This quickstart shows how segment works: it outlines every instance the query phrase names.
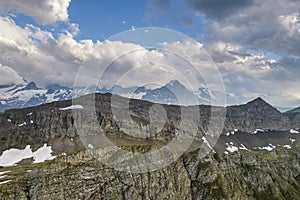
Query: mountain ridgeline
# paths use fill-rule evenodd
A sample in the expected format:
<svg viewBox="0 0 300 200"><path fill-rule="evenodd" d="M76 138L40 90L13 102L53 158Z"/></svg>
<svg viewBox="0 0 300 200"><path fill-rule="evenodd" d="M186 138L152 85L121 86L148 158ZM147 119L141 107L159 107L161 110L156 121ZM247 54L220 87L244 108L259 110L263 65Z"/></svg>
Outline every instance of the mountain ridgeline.
<svg viewBox="0 0 300 200"><path fill-rule="evenodd" d="M61 153L60 147L62 142L65 149L72 151L76 148L82 146L78 137L77 130L74 123L74 110L68 109L64 110L62 109L72 105L72 100L65 100L46 104L35 107L30 107L22 109L18 109L8 110L4 113L0 115L0 121L2 125L0 128L0 135L2 138L0 148L0 153L5 149L22 147L24 148L28 143L34 147L42 146L45 142L53 145L54 149ZM226 108L226 113L223 134L237 129L242 132L249 133L253 133L256 129L267 130L286 131L300 127L300 122L281 113L267 103L262 98L258 98L246 104L239 106L230 106ZM93 95L88 95L78 98L83 102L91 101L91 106L95 106L99 122L99 126L106 130L110 129L110 136L127 137L126 133L120 132L111 110L111 94L97 94ZM176 129L176 125L180 119L181 106L169 105L163 105L168 114L168 119L162 130L155 134L152 139L165 141L168 135L171 137ZM130 102L130 108L134 115L135 122L143 126L147 127L149 123L149 109L154 103L146 101L132 99ZM200 105L199 110L200 114L198 132L198 137L202 137L206 133L212 111L211 106ZM82 118L86 118L82 109L75 110ZM113 95L122 100L127 99L116 95Z"/></svg>

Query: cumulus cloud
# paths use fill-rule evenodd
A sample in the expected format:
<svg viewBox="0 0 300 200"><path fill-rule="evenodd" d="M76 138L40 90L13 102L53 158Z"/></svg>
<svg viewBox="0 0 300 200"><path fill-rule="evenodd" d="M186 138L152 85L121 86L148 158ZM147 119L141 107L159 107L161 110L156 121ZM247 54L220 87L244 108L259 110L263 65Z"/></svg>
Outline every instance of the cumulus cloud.
<svg viewBox="0 0 300 200"><path fill-rule="evenodd" d="M24 28L19 26L9 17L0 17L0 26L3 28L0 34L0 52L2 52L0 59L1 64L12 67L27 79L36 81L39 85L44 86L51 83L56 83L64 85L72 86L78 70L83 62L87 70L82 78L82 83L89 82L97 84L102 72L109 65L111 65L105 73L101 80L103 86L111 86L121 80L121 85L128 86L141 85L146 82L153 82L162 85L173 79L181 80L180 74L173 69L165 66L179 66L184 66L178 63L179 61L175 59L167 59L171 56L159 51L146 49L140 45L118 41L101 41L84 40L76 41L73 33L66 31L63 32L56 38L49 32L43 30L33 25L26 25ZM183 52L188 51L194 51L191 46L186 50L187 44L178 44L176 48ZM153 66L153 61L157 62Z"/></svg>
<svg viewBox="0 0 300 200"><path fill-rule="evenodd" d="M205 47L210 50L209 51L220 70L228 93L229 94L227 102L231 104L238 104L242 102L246 102L256 97L261 96L273 104L284 106L288 105L293 106L297 106L297 99L299 99L299 90L297 86L300 82L298 75L300 73L299 64L299 57L287 56L282 57L275 60L271 58L266 54L262 53L239 53L243 51L243 47L237 45L221 42L217 42Z"/></svg>
<svg viewBox="0 0 300 200"><path fill-rule="evenodd" d="M23 28L19 26L9 17L0 17L0 26L4 28L0 32L0 64L11 67L28 79L36 81L41 87L51 83L73 86L76 75L80 75L76 83L83 84L97 85L109 87L117 83L126 87L154 83L158 85L163 85L175 78L193 90L203 86L204 81L208 87L218 90L219 78L216 72L211 69L212 65L205 51L200 51L202 44L189 41L163 43L162 48L178 54L162 52L158 50L149 50L139 45L117 41L98 41L86 40L76 41L72 32L64 31L56 38L50 33L30 24ZM232 43L217 41L205 46L220 70L227 92L232 94L228 103L238 103L245 102L254 97L264 95L270 102L283 103L287 98L295 100L297 95L296 87L300 84L296 75L300 73L298 65L300 58L288 56L276 61L263 54L242 53L245 47ZM188 64L182 61L189 60L192 65L197 66L199 71L193 71ZM8 79L4 82L13 82Z"/></svg>
<svg viewBox="0 0 300 200"><path fill-rule="evenodd" d="M28 1L20 0L0 0L0 10L2 13L6 13L10 11L15 12L21 13L32 17L39 23L42 24L52 24L58 21L68 21L68 8L71 1L72 0L26 0Z"/></svg>
<svg viewBox="0 0 300 200"><path fill-rule="evenodd" d="M9 67L5 66L4 66L0 64L0 71L1 77L0 82L0 86L16 85L21 84L25 82L23 79L16 71Z"/></svg>
<svg viewBox="0 0 300 200"><path fill-rule="evenodd" d="M271 3L268 1L260 1L256 0L254 3L245 5L245 7L241 8L236 7L237 11L226 14L221 18L218 18L218 13L210 13L205 10L197 9L200 13L201 12L208 17L204 17L205 32L207 33L206 40L208 43L214 41L220 41L228 43L232 43L240 45L247 49L251 49L256 50L272 52L278 54L290 54L299 55L300 50L299 13L300 5L298 2L290 0L274 1ZM226 8L225 4L222 5Z"/></svg>

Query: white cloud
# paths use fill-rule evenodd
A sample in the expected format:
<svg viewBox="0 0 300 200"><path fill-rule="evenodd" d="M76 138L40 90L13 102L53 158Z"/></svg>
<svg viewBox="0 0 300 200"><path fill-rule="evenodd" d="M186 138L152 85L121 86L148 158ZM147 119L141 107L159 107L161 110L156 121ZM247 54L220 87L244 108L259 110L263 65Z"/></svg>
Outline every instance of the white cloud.
<svg viewBox="0 0 300 200"><path fill-rule="evenodd" d="M19 76L19 75L16 71L9 67L5 66L4 66L0 64L0 72L1 76L0 81L0 86L4 86L16 84L16 85L19 84L25 83L24 82L23 78Z"/></svg>
<svg viewBox="0 0 300 200"><path fill-rule="evenodd" d="M105 72L105 76L100 84L107 86L117 82L124 86L142 85L146 83L164 84L172 79L176 79L187 85L191 84L195 87L201 86L194 72L183 66L180 56L190 59L192 64L201 67L202 76L209 79L212 88L217 74L213 73L203 58L205 52L198 53L203 44L184 42L163 43L163 47L178 53L179 57L168 55L156 50L150 51L136 44L126 43L115 41L94 42L89 39L78 41L73 38L79 31L78 24L69 24L69 31L61 30L59 37L54 37L51 32L45 31L34 25L27 25L23 28L17 25L11 17L0 17L0 51L1 55L0 62L3 71L0 75L3 82L10 83L22 81L4 65L11 67L28 79L36 81L41 86L53 83L71 86L82 62L86 68L83 75L79 81L83 82L90 81L97 84L103 70L111 63L110 69ZM275 62L262 53L253 54L241 53L252 47L260 48L263 44L265 49L275 48L273 39L278 37L278 43L287 45L284 41L296 42L289 47L283 46L285 50L291 52L296 52L296 45L299 40L291 40L298 36L299 26L298 20L299 15L296 11L289 14L281 15L275 19L276 23L271 23L269 31L276 34L266 43L265 29L257 23L250 28L253 32L249 31L249 24L244 24L235 16L231 16L233 23L216 21L207 27L216 40L209 37L204 47L208 49L221 72L228 92L235 93L231 96L237 99L237 103L241 103L241 98L249 100L253 97L263 95L272 103L282 104L289 99L296 100L295 96L299 95L298 86L300 82L297 76L300 72L299 65L299 58L293 57L283 57ZM1 74L6 74L13 79L3 79ZM256 42L261 41L262 45L252 45L251 41ZM278 34L275 30L279 27L283 31ZM263 35L256 40L254 34ZM269 20L262 20L263 25ZM116 62L112 61L122 55ZM253 17L250 13L248 17ZM207 74L212 75L207 78Z"/></svg>
<svg viewBox="0 0 300 200"><path fill-rule="evenodd" d="M68 21L68 8L71 1L72 0L26 0L28 1L20 0L0 0L0 4L1 12L6 13L10 11L15 12L23 13L24 14L33 17L38 23L43 24L52 24L58 21Z"/></svg>
<svg viewBox="0 0 300 200"><path fill-rule="evenodd" d="M204 21L204 29L207 34L206 41L208 43L219 41L227 43L231 43L239 45L246 49L250 49L262 51L271 52L278 54L290 54L299 55L300 49L299 12L300 5L297 1L289 0L275 1L271 3L268 1L262 1L254 0L254 3L248 5L244 8L240 8L235 12L228 13L221 18L217 18L213 16L203 17ZM206 10L198 10L203 11L205 15ZM214 14L218 16L218 13L209 13Z"/></svg>

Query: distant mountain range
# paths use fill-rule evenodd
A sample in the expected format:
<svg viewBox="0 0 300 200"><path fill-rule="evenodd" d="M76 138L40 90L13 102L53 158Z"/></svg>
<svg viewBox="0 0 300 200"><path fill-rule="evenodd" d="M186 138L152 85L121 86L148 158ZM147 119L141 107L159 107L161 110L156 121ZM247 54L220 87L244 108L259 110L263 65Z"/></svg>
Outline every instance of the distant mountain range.
<svg viewBox="0 0 300 200"><path fill-rule="evenodd" d="M182 84L178 80L173 80L160 88L152 89L148 89L144 87L123 87L119 85L116 85L110 88L98 88L95 86L87 88L71 88L55 84L49 85L45 88L40 88L33 82L29 82L23 79L23 82L16 84L4 85L0 85L0 113L8 109L17 108L21 108L38 105L55 101L67 100L72 98L92 93L108 93L117 94L124 97L145 100L157 103L166 104L187 105L204 104L208 105L211 101L209 90L206 88L200 88L194 93L190 91Z"/></svg>
<svg viewBox="0 0 300 200"><path fill-rule="evenodd" d="M67 100L84 95L94 93L106 93L117 94L124 97L150 101L155 103L181 105L193 105L197 104L202 105L211 105L211 96L218 96L207 88L203 87L199 87L198 90L192 92L177 80L172 80L163 86L157 88L151 89L143 87L123 87L119 85L114 85L113 87L109 88L104 87L100 88L96 86L72 88L55 84L48 85L44 88L39 88L35 82L30 82L21 77L16 72L9 82L0 82L0 112L2 112L9 109L29 107L51 102L58 101ZM238 103L236 102L246 102L250 100L243 96L238 96L234 94L228 93L226 95L226 100L228 105L233 105ZM279 111L284 112L291 109L283 109L276 107ZM290 111L294 112L295 110ZM300 108L296 109L300 110Z"/></svg>

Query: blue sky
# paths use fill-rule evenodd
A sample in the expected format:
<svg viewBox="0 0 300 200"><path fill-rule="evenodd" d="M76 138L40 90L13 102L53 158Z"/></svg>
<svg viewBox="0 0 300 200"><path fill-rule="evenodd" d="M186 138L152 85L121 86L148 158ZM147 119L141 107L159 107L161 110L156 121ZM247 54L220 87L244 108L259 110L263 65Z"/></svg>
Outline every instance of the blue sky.
<svg viewBox="0 0 300 200"><path fill-rule="evenodd" d="M132 29L132 27L139 28L156 26L168 28L176 30L188 35L194 39L201 40L200 36L204 34L201 17L198 17L193 14L189 14L188 16L180 15L181 10L186 13L187 13L186 3L178 1L171 6L165 9L164 8L158 9L159 5L151 5L154 3L150 1L141 1L135 0L130 2L113 0L109 1L101 1L92 0L88 1L72 1L68 7L69 17L69 22L78 24L80 28L80 33L74 37L78 40L85 39L100 40L102 41L118 33ZM32 17L19 13L14 13L18 16L15 19L16 23L24 27L27 24L39 25ZM50 31L54 34L59 34L62 29L68 26L63 22L58 22L54 24L48 24L40 26L42 29ZM192 22L185 22L193 19L198 19Z"/></svg>
<svg viewBox="0 0 300 200"><path fill-rule="evenodd" d="M26 79L36 81L41 87L53 83L72 86L77 71L82 63L88 61L91 56L96 58L103 64L114 56L116 52L122 51L133 47L124 43L110 43L105 40L123 31L144 27L157 27L168 28L183 33L194 39L208 51L219 69L227 92L233 98L232 103L239 103L247 101L258 96L262 96L274 104L281 105L295 105L300 104L299 78L300 66L300 4L293 0L276 0L272 1L246 0L229 0L225 3L221 0L170 0L118 1L114 0L106 1L44 0L32 0L28 3L21 0L0 1L0 50L2 54L0 61L0 65L8 67L14 70ZM198 59L196 55L191 55L196 51L190 46L178 43L178 50L182 56L192 57ZM120 68L127 69L127 65L136 63L140 58L134 55L124 63L120 63ZM143 56L149 57L158 52L149 52ZM165 44L175 49L174 44ZM116 71L114 76L118 76Z"/></svg>
<svg viewBox="0 0 300 200"><path fill-rule="evenodd" d="M70 21L77 23L80 25L81 32L77 36L78 39L92 38L94 40L102 40L120 32L131 29L131 26L142 27L146 25L144 17L145 12L147 9L147 1L131 1L134 3L130 4L126 1L119 1L113 0L111 1L89 1L92 3L86 3L82 1L77 1L71 2L69 9L70 17ZM134 12L132 11L132 7L135 7Z"/></svg>

